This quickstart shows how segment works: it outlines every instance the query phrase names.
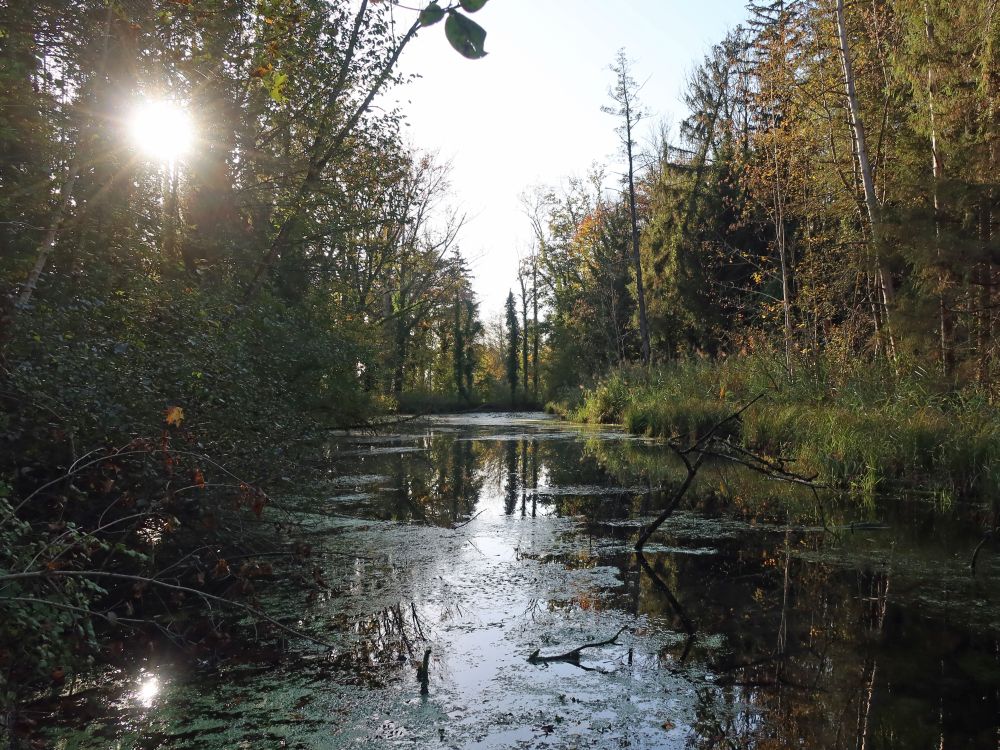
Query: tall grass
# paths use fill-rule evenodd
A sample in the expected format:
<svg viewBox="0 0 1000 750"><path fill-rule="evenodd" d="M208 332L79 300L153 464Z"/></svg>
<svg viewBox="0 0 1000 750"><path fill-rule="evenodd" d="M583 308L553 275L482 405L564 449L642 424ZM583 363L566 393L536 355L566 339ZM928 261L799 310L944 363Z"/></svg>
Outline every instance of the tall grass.
<svg viewBox="0 0 1000 750"><path fill-rule="evenodd" d="M762 392L765 396L727 429L747 447L773 457L792 458L798 471L865 496L894 485L927 490L941 496L986 496L1000 491L1000 414L983 393L973 388L954 390L949 384L917 367L898 373L868 364L848 366L813 360L796 363L793 377L786 374L782 360L760 354L715 361L687 359L652 371L630 370L615 371L595 387L584 392L576 405L552 405L552 410L576 421L620 423L633 433L652 436L701 435Z"/></svg>

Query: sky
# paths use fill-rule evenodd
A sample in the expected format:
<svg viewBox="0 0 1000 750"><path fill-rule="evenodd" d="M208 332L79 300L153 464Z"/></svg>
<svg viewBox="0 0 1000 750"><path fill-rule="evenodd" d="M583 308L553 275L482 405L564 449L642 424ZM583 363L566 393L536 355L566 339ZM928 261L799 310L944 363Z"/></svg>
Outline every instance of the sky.
<svg viewBox="0 0 1000 750"><path fill-rule="evenodd" d="M492 0L472 18L487 30L486 58L474 61L463 58L446 42L443 23L423 30L402 54L401 71L421 76L394 94L407 117L406 139L417 149L435 152L452 164L453 202L467 217L458 242L476 277L474 287L481 301L483 317L493 316L516 283L516 260L530 251L532 234L519 197L536 184L557 186L569 176L584 176L593 163L607 165L611 176L622 171L615 117L602 113L613 77L608 67L621 47L634 62L633 76L644 85L639 97L649 117L639 126L639 145L650 142L661 121L676 126L686 113L681 98L687 75L726 31L745 20L745 0Z"/></svg>

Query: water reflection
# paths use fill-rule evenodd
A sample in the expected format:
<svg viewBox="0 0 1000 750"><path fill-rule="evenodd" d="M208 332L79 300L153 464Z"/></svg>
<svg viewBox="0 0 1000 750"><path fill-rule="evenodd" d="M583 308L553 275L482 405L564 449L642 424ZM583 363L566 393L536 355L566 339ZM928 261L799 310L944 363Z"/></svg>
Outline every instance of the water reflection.
<svg viewBox="0 0 1000 750"><path fill-rule="evenodd" d="M536 560L574 570L612 565L623 585L547 601L547 610L568 613L611 609L678 634L658 654L659 667L689 670L699 701L685 741L696 747L997 747L1000 710L1000 654L995 623L996 591L965 577L955 554L977 541L969 513L943 512L929 503L895 498L864 508L847 498L817 498L808 492L762 482L727 467L712 467L699 479L693 507L669 522L644 558L629 549L641 525L663 506L682 470L656 443L603 436L549 436L553 428L520 424L508 434L468 435L429 435L425 462L397 456L403 499L391 511L377 503L365 511L380 517L454 525L501 497L497 512L511 518L574 517L581 523Z"/></svg>
<svg viewBox="0 0 1000 750"><path fill-rule="evenodd" d="M688 500L638 557L633 542L685 474L682 466L654 442L517 417L488 416L431 421L399 436L345 436L330 445L331 477L303 506L317 535L310 540L330 589L300 613L302 621L339 646L333 655L289 653L279 664L253 669L224 664L213 680L192 679L185 694L172 683L167 697L152 672L131 685L137 703L176 718L147 747L229 747L263 741L293 747L433 745L445 747L605 747L957 749L1000 747L1000 555L982 556L978 577L968 575L969 554L981 537L979 509L943 508L918 499L883 498L864 508L849 497L821 497L722 466L706 466ZM585 651L579 665L554 663L537 670L526 661L530 652L558 653L601 640L627 627L619 643ZM269 607L304 607L290 586ZM433 648L427 671L417 676L426 647ZM206 741L206 715L217 721Z"/></svg>
<svg viewBox="0 0 1000 750"><path fill-rule="evenodd" d="M136 699L144 708L151 708L154 704L160 692L161 688L159 680L156 675L147 675L142 677L135 694Z"/></svg>

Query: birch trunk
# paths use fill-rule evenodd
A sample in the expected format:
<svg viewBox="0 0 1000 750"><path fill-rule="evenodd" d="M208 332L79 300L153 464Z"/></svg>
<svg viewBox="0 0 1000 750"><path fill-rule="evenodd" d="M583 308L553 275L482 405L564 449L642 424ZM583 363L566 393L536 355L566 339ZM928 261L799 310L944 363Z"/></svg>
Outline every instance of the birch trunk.
<svg viewBox="0 0 1000 750"><path fill-rule="evenodd" d="M869 222L876 269L876 278L881 293L883 308L884 328L888 336L888 353L894 358L894 347L890 323L890 310L894 303L895 293L891 276L884 266L881 255L881 209L876 192L868 150L865 130L857 94L843 0L836 0L835 7L840 53L851 125L855 144L855 152L863 188L864 200Z"/></svg>
<svg viewBox="0 0 1000 750"><path fill-rule="evenodd" d="M940 243L940 211L938 187L942 177L943 167L937 144L935 102L936 86L933 66L928 64L927 79L932 175L932 190L935 240L935 254L940 267L942 253ZM951 330L952 326L945 299L946 275L942 266L938 269L939 346L942 373L947 376L952 370ZM928 54L932 53L934 42L934 32L930 17L929 7L926 1L923 5L926 37L928 45Z"/></svg>
<svg viewBox="0 0 1000 750"><path fill-rule="evenodd" d="M24 309L29 306L34 292L56 242L66 214L72 202L73 196L73 191L79 172L79 164L75 162L70 166L67 178L61 187L59 204L52 217L43 240L38 249L36 261L22 289L17 302L17 309Z"/></svg>

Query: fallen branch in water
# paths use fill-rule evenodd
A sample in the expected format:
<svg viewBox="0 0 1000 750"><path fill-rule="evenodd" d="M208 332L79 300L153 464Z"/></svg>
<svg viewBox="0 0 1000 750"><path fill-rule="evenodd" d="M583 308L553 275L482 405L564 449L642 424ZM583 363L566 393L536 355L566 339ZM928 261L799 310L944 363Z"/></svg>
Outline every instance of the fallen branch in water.
<svg viewBox="0 0 1000 750"><path fill-rule="evenodd" d="M545 656L540 655L540 649L536 649L528 658L529 662L534 664L556 662L566 662L575 664L579 663L581 652L585 649L602 647L608 645L616 644L618 637L628 628L624 625L615 635L608 639L598 642L585 644L575 648L565 653L557 655Z"/></svg>
<svg viewBox="0 0 1000 750"><path fill-rule="evenodd" d="M451 527L453 531L465 526L469 524L481 515L487 511L485 509L477 513L464 522L459 524L455 524Z"/></svg>
<svg viewBox="0 0 1000 750"><path fill-rule="evenodd" d="M973 575L975 575L978 556L983 546L994 538L994 532L990 530L984 533L984 535L973 551L970 563L970 568Z"/></svg>
<svg viewBox="0 0 1000 750"><path fill-rule="evenodd" d="M669 439L667 445L686 467L687 475L666 506L650 525L642 530L636 543L635 550L640 553L652 535L675 511L689 489L706 458L721 459L746 467L771 479L806 486L814 492L821 515L822 509L816 489L823 486L815 482L816 476L806 477L790 471L785 466L788 459L771 460L735 444L728 439L717 436L718 431L728 423L740 420L744 413L765 396L762 392L737 410L720 420L701 437L686 446L680 442L686 435L675 436ZM827 524L823 518L824 528Z"/></svg>

